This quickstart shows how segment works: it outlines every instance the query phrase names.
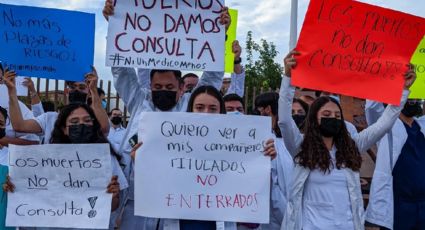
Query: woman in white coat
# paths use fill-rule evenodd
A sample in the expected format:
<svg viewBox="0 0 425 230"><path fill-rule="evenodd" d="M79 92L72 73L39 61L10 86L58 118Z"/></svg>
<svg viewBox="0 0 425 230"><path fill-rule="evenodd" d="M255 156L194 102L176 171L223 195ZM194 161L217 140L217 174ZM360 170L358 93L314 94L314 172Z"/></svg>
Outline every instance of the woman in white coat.
<svg viewBox="0 0 425 230"><path fill-rule="evenodd" d="M293 182L287 207L281 229L302 230L322 229L331 230L357 230L364 229L364 220L363 203L360 184L359 170L361 166L361 159L360 152L364 152L384 136L386 132L390 130L400 113L402 107L396 106L388 106L383 115L376 123L351 138L345 125L341 107L335 99L328 97L320 97L313 103L307 116L303 136L300 132L291 116L291 106L295 90L290 84L291 69L295 67L296 63L295 56L300 54L293 50L285 59L285 76L282 80L279 103L279 124L285 144L288 150L295 159L296 166L293 175ZM411 86L415 78L415 74L410 72L406 75L405 90ZM401 104L404 105L408 95L408 91L404 90Z"/></svg>

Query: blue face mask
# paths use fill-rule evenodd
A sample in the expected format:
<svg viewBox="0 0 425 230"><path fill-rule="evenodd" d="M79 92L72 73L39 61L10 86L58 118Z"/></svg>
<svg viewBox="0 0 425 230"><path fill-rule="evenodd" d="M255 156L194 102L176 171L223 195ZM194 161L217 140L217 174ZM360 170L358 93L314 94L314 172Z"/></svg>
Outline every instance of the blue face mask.
<svg viewBox="0 0 425 230"><path fill-rule="evenodd" d="M101 104L103 109L106 109L107 108L107 104L106 100L102 100Z"/></svg>
<svg viewBox="0 0 425 230"><path fill-rule="evenodd" d="M244 114L238 111L229 111L231 112L226 112L226 114L231 115L242 115Z"/></svg>

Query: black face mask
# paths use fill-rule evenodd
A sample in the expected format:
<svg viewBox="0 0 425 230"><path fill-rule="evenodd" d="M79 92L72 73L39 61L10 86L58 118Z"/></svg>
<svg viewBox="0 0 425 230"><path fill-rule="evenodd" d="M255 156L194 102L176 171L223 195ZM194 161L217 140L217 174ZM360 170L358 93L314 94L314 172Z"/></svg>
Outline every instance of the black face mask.
<svg viewBox="0 0 425 230"><path fill-rule="evenodd" d="M111 120L112 124L117 125L121 124L122 120L122 117L112 117Z"/></svg>
<svg viewBox="0 0 425 230"><path fill-rule="evenodd" d="M152 96L153 104L162 111L167 111L172 109L177 103L176 101L177 93L176 91L163 90L160 90L156 91L152 91Z"/></svg>
<svg viewBox="0 0 425 230"><path fill-rule="evenodd" d="M84 93L77 90L75 90L70 92L68 97L69 101L70 104L77 103L86 104L87 102L87 93Z"/></svg>
<svg viewBox="0 0 425 230"><path fill-rule="evenodd" d="M412 103L407 102L404 107L402 111L400 112L404 115L408 117L413 117L421 115L422 111L421 105L420 102Z"/></svg>
<svg viewBox="0 0 425 230"><path fill-rule="evenodd" d="M4 137L5 137L6 133L6 132L5 128L0 128L0 139Z"/></svg>
<svg viewBox="0 0 425 230"><path fill-rule="evenodd" d="M340 119L334 118L321 118L320 131L323 137L333 137L337 136L340 132L342 128L342 122L344 122Z"/></svg>
<svg viewBox="0 0 425 230"><path fill-rule="evenodd" d="M304 123L306 116L304 115L293 115L293 117L292 115L293 119L295 122L298 128L300 128Z"/></svg>
<svg viewBox="0 0 425 230"><path fill-rule="evenodd" d="M94 130L92 125L78 124L80 125L72 125L68 127L69 129L69 138L71 142L71 143L78 144L90 143L91 142L94 135Z"/></svg>

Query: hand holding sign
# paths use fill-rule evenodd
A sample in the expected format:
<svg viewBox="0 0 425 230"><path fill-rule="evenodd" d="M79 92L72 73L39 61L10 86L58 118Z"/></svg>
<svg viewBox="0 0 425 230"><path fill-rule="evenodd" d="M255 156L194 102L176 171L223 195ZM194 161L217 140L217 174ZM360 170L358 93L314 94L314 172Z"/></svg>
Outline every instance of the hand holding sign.
<svg viewBox="0 0 425 230"><path fill-rule="evenodd" d="M292 69L294 69L297 63L296 62L295 56L297 56L301 54L293 49L284 59L284 68L285 74L287 77L291 77L292 73Z"/></svg>
<svg viewBox="0 0 425 230"><path fill-rule="evenodd" d="M14 192L15 188L15 186L11 181L9 174L6 178L6 180L2 186L3 191L6 192Z"/></svg>
<svg viewBox="0 0 425 230"><path fill-rule="evenodd" d="M9 92L9 94L14 92L16 95L16 85L15 81L16 75L15 71L11 70L5 69L3 77L3 81L7 88L8 88Z"/></svg>
<svg viewBox="0 0 425 230"><path fill-rule="evenodd" d="M413 85L416 79L416 74L414 65L410 64L406 66L409 68L405 74L404 73L405 80L404 89L409 90L412 85Z"/></svg>
<svg viewBox="0 0 425 230"><path fill-rule="evenodd" d="M114 6L112 0L106 0L105 3L105 4L104 8L102 12L104 17L107 21L109 20L109 16L113 15L114 10Z"/></svg>
<svg viewBox="0 0 425 230"><path fill-rule="evenodd" d="M419 17L351 0L311 0L296 49L304 54L298 58L298 67L292 72L293 76L292 83L296 86L377 101L392 104L399 104L403 88L403 74L405 70L405 63L409 63L411 56L424 35L425 27L425 20Z"/></svg>

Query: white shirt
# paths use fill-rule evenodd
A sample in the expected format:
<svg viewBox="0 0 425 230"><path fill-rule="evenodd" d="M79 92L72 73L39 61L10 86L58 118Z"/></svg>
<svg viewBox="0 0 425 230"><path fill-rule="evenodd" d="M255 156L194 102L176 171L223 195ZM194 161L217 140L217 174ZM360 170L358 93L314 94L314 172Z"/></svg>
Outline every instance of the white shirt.
<svg viewBox="0 0 425 230"><path fill-rule="evenodd" d="M50 140L52 132L54 128L54 125L57 119L58 115L58 113L56 112L49 112L42 114L34 119L39 125L42 130L42 133L39 134L42 136L44 136L44 140L42 143L42 144L46 144L50 143Z"/></svg>
<svg viewBox="0 0 425 230"><path fill-rule="evenodd" d="M303 206L303 230L318 230L322 229L331 230L338 230L342 229L347 230L354 230L353 215L351 210L351 206L349 194L347 187L347 180L344 171L335 167L329 171L331 172L324 173L318 169L312 170L306 182L304 193ZM336 164L335 155L336 149L334 146L330 153L334 166Z"/></svg>
<svg viewBox="0 0 425 230"><path fill-rule="evenodd" d="M8 121L6 123L6 136L8 137L15 138L19 138L31 141L39 141L39 137L37 135L33 134L23 133L15 132L10 121L10 119L8 119ZM24 104L22 102L18 101L18 102L21 112L23 119L27 120L28 119L34 119L34 117L32 111L28 109L28 107ZM6 108L9 118L11 115L8 108Z"/></svg>
<svg viewBox="0 0 425 230"><path fill-rule="evenodd" d="M119 149L120 151L120 146L123 140L126 133L126 129L120 125L118 128L114 128L111 124L110 127L110 131L109 129L108 139L112 145L114 150L118 153Z"/></svg>

